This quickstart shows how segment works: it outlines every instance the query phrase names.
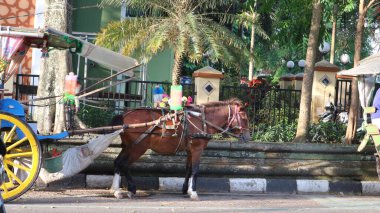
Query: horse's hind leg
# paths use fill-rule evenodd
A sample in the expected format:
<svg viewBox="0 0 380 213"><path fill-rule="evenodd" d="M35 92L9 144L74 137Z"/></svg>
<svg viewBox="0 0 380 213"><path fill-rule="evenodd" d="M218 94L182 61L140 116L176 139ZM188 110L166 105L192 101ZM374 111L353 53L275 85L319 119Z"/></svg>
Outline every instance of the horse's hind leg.
<svg viewBox="0 0 380 213"><path fill-rule="evenodd" d="M125 169L124 170L124 174L126 178L127 184L128 192L127 194L129 198L133 198L133 197L136 193L137 188L135 183L131 175L130 176L129 167L128 165L124 165Z"/></svg>
<svg viewBox="0 0 380 213"><path fill-rule="evenodd" d="M114 175L113 182L111 188L111 193L113 193L115 197L119 199L123 198L121 188L120 189L121 181L121 169L123 162L125 158L125 150L122 150L114 161Z"/></svg>
<svg viewBox="0 0 380 213"><path fill-rule="evenodd" d="M114 162L114 166L115 168L113 182L111 188L111 192L113 193L115 197L119 199L123 198L123 196L122 191L120 187L121 183L121 178L123 174L126 178L127 182L128 192L127 194L129 198L133 198L132 197L136 192L136 186L129 172L129 168L128 164L129 156L127 152L127 150L122 149L122 150Z"/></svg>
<svg viewBox="0 0 380 213"><path fill-rule="evenodd" d="M183 194L187 194L188 189L189 179L192 173L191 156L191 152L187 152L187 156L186 169L185 180L183 184L182 191Z"/></svg>
<svg viewBox="0 0 380 213"><path fill-rule="evenodd" d="M126 178L128 190L127 194L129 198L132 198L135 193L136 195L136 185L131 176L129 170L129 165L130 165L137 160L140 156L144 154L147 149L145 148L140 148L136 149L131 147L127 149L122 149L122 150L114 162L115 168L115 174L113 183L112 188L114 191L114 196L119 199L123 198L122 191L120 188L121 178L123 174Z"/></svg>

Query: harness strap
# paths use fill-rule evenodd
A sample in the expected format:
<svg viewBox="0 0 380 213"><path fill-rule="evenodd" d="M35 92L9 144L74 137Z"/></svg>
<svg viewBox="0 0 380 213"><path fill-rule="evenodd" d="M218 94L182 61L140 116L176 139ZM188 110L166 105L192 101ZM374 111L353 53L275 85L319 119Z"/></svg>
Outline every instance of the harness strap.
<svg viewBox="0 0 380 213"><path fill-rule="evenodd" d="M226 131L220 127L206 120L205 122L209 125L215 128L216 129L221 130L219 131L223 131L222 132L234 137L239 138L240 136L227 131Z"/></svg>
<svg viewBox="0 0 380 213"><path fill-rule="evenodd" d="M175 153L177 153L179 149L182 144L183 144L185 148L186 146L187 145L183 143L186 141L185 139L188 135L187 120L188 112L189 111L185 110L185 115L181 117L181 120L180 118L182 125L182 131L178 145L175 151Z"/></svg>
<svg viewBox="0 0 380 213"><path fill-rule="evenodd" d="M166 123L164 120L163 125L161 131L161 137L164 137L166 128ZM162 107L161 112L162 112L162 116L165 116L165 111Z"/></svg>
<svg viewBox="0 0 380 213"><path fill-rule="evenodd" d="M137 138L134 142L134 144L138 144L139 143L144 139L150 134L151 134L157 125L154 125L152 126Z"/></svg>
<svg viewBox="0 0 380 213"><path fill-rule="evenodd" d="M202 119L203 131L206 132L207 130L207 126L205 120L206 122L205 113L205 107L203 104L200 108L201 113L202 115Z"/></svg>

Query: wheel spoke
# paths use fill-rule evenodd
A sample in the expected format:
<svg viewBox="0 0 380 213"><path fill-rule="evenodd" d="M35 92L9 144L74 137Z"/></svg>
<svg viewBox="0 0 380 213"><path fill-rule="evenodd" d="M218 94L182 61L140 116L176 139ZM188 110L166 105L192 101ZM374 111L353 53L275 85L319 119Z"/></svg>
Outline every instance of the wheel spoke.
<svg viewBox="0 0 380 213"><path fill-rule="evenodd" d="M6 166L4 167L7 173L8 177L10 176L10 181L13 179L17 181L21 186L22 182L8 167L9 166Z"/></svg>
<svg viewBox="0 0 380 213"><path fill-rule="evenodd" d="M4 163L7 164L8 164L12 166L25 171L30 173L31 171L31 169L20 164L14 163L13 162L9 160L5 160Z"/></svg>
<svg viewBox="0 0 380 213"><path fill-rule="evenodd" d="M22 138L22 139L7 147L7 151L9 151L15 147L21 144L26 141L27 141L27 137L26 137Z"/></svg>
<svg viewBox="0 0 380 213"><path fill-rule="evenodd" d="M10 141L10 140L13 136L15 132L17 126L15 125L14 125L11 130L7 133L4 139L4 140L6 143Z"/></svg>
<svg viewBox="0 0 380 213"><path fill-rule="evenodd" d="M6 183L3 183L1 187L0 187L4 192L2 193L8 193L8 188L6 187Z"/></svg>
<svg viewBox="0 0 380 213"><path fill-rule="evenodd" d="M18 153L12 154L8 154L7 153L6 158L10 158L25 157L31 157L33 154L34 153L30 151L31 152Z"/></svg>

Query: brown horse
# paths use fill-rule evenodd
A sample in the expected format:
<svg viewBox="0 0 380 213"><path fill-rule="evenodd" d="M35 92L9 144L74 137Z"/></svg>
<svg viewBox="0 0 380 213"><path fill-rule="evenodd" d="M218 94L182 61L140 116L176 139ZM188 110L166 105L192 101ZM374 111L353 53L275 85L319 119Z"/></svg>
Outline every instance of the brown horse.
<svg viewBox="0 0 380 213"><path fill-rule="evenodd" d="M123 116L123 124L125 128L124 132L120 134L122 142L122 149L120 153L114 161L115 173L113 183L111 188L114 192L115 197L123 198L120 186L121 175L125 175L127 181L128 193L129 198L136 193L136 187L129 173L129 168L131 164L137 160L149 149L161 154L174 154L178 151L187 151L187 156L186 173L185 180L182 191L185 195L187 192L192 200L197 200L198 196L196 192L196 181L198 174L200 162L200 158L210 139L212 134L219 133L226 133L238 137L246 141L250 138L248 126L249 124L247 115L244 109L244 105L237 99L220 102L214 102L201 105L187 107L181 112L174 114L168 114L159 109L142 108L125 112ZM145 126L132 129L127 127L146 122Z"/></svg>

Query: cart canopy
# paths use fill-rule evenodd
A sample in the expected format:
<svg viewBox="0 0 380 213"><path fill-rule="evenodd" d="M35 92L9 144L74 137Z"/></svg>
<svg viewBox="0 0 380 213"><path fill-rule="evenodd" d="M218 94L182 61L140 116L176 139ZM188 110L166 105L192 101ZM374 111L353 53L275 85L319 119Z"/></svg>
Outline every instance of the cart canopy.
<svg viewBox="0 0 380 213"><path fill-rule="evenodd" d="M25 47L39 48L47 50L51 48L62 49L67 49L89 59L101 64L110 69L117 71L125 70L138 64L137 60L127 56L117 53L105 48L97 46L89 42L83 40L79 38L63 32L61 32L51 28L40 29L30 28L24 28L4 26L0 26L0 37L7 38L16 38L23 41ZM134 75L131 71L128 75ZM4 58L4 51L2 56ZM3 44L4 49L4 41Z"/></svg>
<svg viewBox="0 0 380 213"><path fill-rule="evenodd" d="M380 73L380 53L378 53L364 59L360 61L358 66L348 70L341 71L337 74L342 75L356 76L371 75L375 75Z"/></svg>

